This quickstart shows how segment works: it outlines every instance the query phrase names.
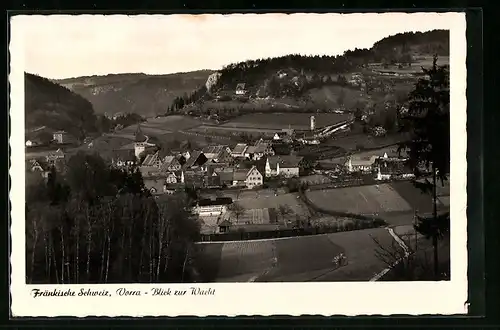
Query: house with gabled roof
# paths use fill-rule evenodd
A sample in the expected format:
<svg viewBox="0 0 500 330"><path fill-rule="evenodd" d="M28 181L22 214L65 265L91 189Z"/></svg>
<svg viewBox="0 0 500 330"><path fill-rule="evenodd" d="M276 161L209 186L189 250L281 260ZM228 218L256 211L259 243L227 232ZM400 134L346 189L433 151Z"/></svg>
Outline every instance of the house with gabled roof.
<svg viewBox="0 0 500 330"><path fill-rule="evenodd" d="M179 160L173 155L168 155L168 156L163 157L161 167L160 165L161 170L166 172L168 171L172 172L173 171L180 171L182 166Z"/></svg>
<svg viewBox="0 0 500 330"><path fill-rule="evenodd" d="M253 168L247 169L234 169L232 175L233 173L233 177L232 186L245 187L251 189L263 185L263 176L258 170L256 166L251 167Z"/></svg>
<svg viewBox="0 0 500 330"><path fill-rule="evenodd" d="M266 142L260 141L259 141L253 146L249 146L245 152L245 157L251 160L259 160L266 156L270 156L275 154L274 150L272 148L271 144Z"/></svg>
<svg viewBox="0 0 500 330"><path fill-rule="evenodd" d="M345 166L348 172L370 172L374 169L374 165L379 156L373 155L368 157L363 157L349 156L346 162L345 161Z"/></svg>
<svg viewBox="0 0 500 330"><path fill-rule="evenodd" d="M183 166L183 168L187 170L202 166L203 165L208 161L207 157L204 155L202 151L193 151L190 156L186 161L186 162Z"/></svg>
<svg viewBox="0 0 500 330"><path fill-rule="evenodd" d="M43 176L41 177L47 178L50 171L50 164L41 159L32 159L27 161L26 166L26 170L30 171L31 172L35 172L39 173Z"/></svg>
<svg viewBox="0 0 500 330"><path fill-rule="evenodd" d="M154 152L156 153L151 154L147 154L141 165L142 166L150 167L154 167L158 168L162 165L162 161L159 156L159 151Z"/></svg>
<svg viewBox="0 0 500 330"><path fill-rule="evenodd" d="M222 145L214 145L210 146L206 146L203 150L203 154L207 157L208 161L215 162L219 162L223 163L225 162L229 162L232 160L231 155L231 150L228 146Z"/></svg>
<svg viewBox="0 0 500 330"><path fill-rule="evenodd" d="M164 176L167 183L168 184L170 184L185 183L184 172L180 170L179 171L164 173L166 174L161 176Z"/></svg>
<svg viewBox="0 0 500 330"><path fill-rule="evenodd" d="M299 176L300 170L302 166L303 157L292 155L279 155L277 156L271 156L267 157L266 162L265 173L266 177L281 175L288 177Z"/></svg>
<svg viewBox="0 0 500 330"><path fill-rule="evenodd" d="M64 160L65 156L64 152L60 149L55 150L57 151L51 151L46 157L46 161L50 164L54 164L59 161Z"/></svg>

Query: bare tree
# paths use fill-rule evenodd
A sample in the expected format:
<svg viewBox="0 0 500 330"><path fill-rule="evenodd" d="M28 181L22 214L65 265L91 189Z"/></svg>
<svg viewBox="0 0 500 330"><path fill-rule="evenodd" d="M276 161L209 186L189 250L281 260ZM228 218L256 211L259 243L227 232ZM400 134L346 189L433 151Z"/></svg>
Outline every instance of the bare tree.
<svg viewBox="0 0 500 330"><path fill-rule="evenodd" d="M230 204L228 208L228 209L236 218L236 222L239 222L239 217L245 213L245 209L241 205L240 203L235 202L231 204Z"/></svg>
<svg viewBox="0 0 500 330"><path fill-rule="evenodd" d="M278 206L277 211L280 216L281 217L283 222L286 223L285 218L287 216L291 214L293 214L293 210L286 204L282 204Z"/></svg>

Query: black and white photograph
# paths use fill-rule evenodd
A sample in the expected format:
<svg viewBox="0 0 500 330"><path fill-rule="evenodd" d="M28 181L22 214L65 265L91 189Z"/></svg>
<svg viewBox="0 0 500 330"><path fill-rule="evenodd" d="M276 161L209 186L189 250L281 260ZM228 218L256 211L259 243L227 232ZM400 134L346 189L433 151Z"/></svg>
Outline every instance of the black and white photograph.
<svg viewBox="0 0 500 330"><path fill-rule="evenodd" d="M401 295L405 289L391 286L406 283L409 291L448 289L458 301L448 308L463 307L467 297L466 178L465 15L447 13L375 14L319 14L81 15L20 16L12 18L11 53L11 149L13 269L17 272L16 285L25 297L15 299L18 309L25 298L41 306L56 300L59 309L71 314L64 292L71 289L102 306L108 315L124 315L135 305L142 315L154 315L164 299L162 316L182 309L169 305L202 306L208 316L217 304L227 304L216 315L301 314L315 309L311 306L299 311L300 301L292 309L290 300L335 299L334 306L317 308L320 314L348 314L342 305L361 308L366 304L342 298L356 287L358 299L375 302L378 298L358 295ZM177 287L186 289L185 297L160 297ZM270 303L278 296L270 310L258 305L258 296ZM442 297L434 302L420 301L422 308L438 307ZM236 297L240 289L249 295L246 302ZM391 307L407 306L395 298ZM90 309L84 315L97 315Z"/></svg>

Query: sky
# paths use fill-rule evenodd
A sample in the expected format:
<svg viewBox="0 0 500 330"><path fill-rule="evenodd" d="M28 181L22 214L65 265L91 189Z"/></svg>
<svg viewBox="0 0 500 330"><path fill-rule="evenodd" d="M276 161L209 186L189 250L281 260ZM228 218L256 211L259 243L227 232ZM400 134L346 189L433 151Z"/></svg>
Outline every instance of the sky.
<svg viewBox="0 0 500 330"><path fill-rule="evenodd" d="M369 48L377 41L387 36L410 31L427 31L435 29L449 29L449 20L443 18L442 14L428 13L392 13L386 14L264 14L202 15L140 15L136 16L114 15L107 16L99 15L35 15L14 17L11 28L22 41L24 49L24 71L55 79L116 73L130 73L163 74L208 69L217 70L228 64L253 59L282 56L288 54L319 55L338 55L349 49L360 48Z"/></svg>

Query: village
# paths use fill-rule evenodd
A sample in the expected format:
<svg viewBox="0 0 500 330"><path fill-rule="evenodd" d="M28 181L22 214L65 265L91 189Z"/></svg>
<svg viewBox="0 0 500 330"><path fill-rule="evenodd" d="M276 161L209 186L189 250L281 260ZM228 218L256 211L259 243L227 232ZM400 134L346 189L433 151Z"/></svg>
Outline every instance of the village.
<svg viewBox="0 0 500 330"><path fill-rule="evenodd" d="M138 169L142 176L146 189L157 198L165 194L171 194L188 189L197 193L193 210L199 217L202 234L214 235L237 231L267 231L294 228L315 219L297 194L298 190L318 190L356 186L370 185L397 180L407 180L413 178L413 173L406 163L406 159L396 152L397 146L392 148L388 155L388 148L339 157L336 165L327 169L322 168L314 158L297 155L293 145L301 140L304 134L295 134L293 128L277 132L269 139L260 138L252 143L237 143L233 145L210 144L198 150L165 150L148 141L149 137L144 134L139 124L135 133L135 141L114 150L110 163L112 167L133 170ZM52 165L59 171L64 171L64 164L68 157L61 147L56 150L48 152L44 157L27 156L27 169L33 173L38 173L46 178ZM53 142L62 146L72 142L72 138L63 131L53 132ZM311 116L311 133L315 128L315 117ZM92 141L85 141L88 148L92 148ZM289 145L288 151L282 145Z"/></svg>

